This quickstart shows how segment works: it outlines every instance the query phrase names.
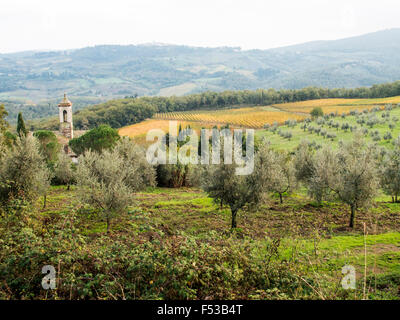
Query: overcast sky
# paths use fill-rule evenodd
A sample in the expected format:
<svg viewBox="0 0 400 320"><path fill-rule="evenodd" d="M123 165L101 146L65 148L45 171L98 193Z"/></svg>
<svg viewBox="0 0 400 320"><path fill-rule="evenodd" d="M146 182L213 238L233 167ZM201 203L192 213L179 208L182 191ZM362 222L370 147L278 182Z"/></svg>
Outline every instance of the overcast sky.
<svg viewBox="0 0 400 320"><path fill-rule="evenodd" d="M154 42L200 46L238 46L244 49L265 49L315 40L337 39L400 26L400 0L329 0L203 0L108 0L63 0L0 0L0 53L26 50L67 49L104 44L136 44Z"/></svg>

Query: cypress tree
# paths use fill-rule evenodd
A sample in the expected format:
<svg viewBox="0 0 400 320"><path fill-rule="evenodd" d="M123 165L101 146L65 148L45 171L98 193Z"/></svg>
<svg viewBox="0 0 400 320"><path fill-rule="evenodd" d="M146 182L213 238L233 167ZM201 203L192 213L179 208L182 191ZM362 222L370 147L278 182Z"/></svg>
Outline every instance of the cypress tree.
<svg viewBox="0 0 400 320"><path fill-rule="evenodd" d="M21 111L18 115L17 122L17 132L19 137L25 136L27 135L27 131L25 125L22 115Z"/></svg>

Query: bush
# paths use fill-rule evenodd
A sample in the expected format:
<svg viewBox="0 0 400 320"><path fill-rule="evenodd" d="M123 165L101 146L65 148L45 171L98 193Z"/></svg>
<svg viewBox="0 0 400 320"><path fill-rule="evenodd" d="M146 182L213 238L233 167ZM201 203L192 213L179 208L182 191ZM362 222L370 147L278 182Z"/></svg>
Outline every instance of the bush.
<svg viewBox="0 0 400 320"><path fill-rule="evenodd" d="M323 111L321 107L316 107L314 108L313 108L311 112L310 113L310 114L312 117L313 118L323 117L324 115Z"/></svg>
<svg viewBox="0 0 400 320"><path fill-rule="evenodd" d="M4 243L12 243L12 246L2 246L0 257L0 297L8 299L144 299L247 299L258 294L266 293L275 288L276 292L269 298L293 298L301 293L304 297L312 295L312 290L305 285L294 272L294 262L288 264L285 259L281 259L278 252L280 242L275 240L266 240L261 244L248 240L238 240L234 235L228 238L211 232L201 240L185 235L177 235L173 237L165 237L162 231L154 231L154 240L141 242L134 239L129 235L122 234L115 238L100 236L93 238L80 235L74 224L78 212L66 213L53 224L51 232L42 233L40 225L27 223L5 228L6 221L1 221L0 229ZM43 275L40 271L44 265L52 265L56 267L57 275L56 290L47 291L42 289L40 285Z"/></svg>
<svg viewBox="0 0 400 320"><path fill-rule="evenodd" d="M384 135L384 137L383 137L385 141L387 140L391 140L392 138L392 136L390 132L386 132Z"/></svg>
<svg viewBox="0 0 400 320"><path fill-rule="evenodd" d="M0 163L0 201L4 206L17 199L33 203L39 196L44 195L50 184L51 174L42 156L39 151L39 145L35 137L28 136L26 137L22 136L22 138L18 138L14 147L6 152L3 156Z"/></svg>
<svg viewBox="0 0 400 320"><path fill-rule="evenodd" d="M326 136L326 138L331 139L332 142L337 136L335 133L327 133Z"/></svg>
<svg viewBox="0 0 400 320"><path fill-rule="evenodd" d="M377 142L381 141L381 138L379 134L378 135L374 135L373 137L373 141Z"/></svg>
<svg viewBox="0 0 400 320"><path fill-rule="evenodd" d="M341 127L342 130L346 132L346 131L350 129L350 127L348 123L346 122L347 123L343 123Z"/></svg>

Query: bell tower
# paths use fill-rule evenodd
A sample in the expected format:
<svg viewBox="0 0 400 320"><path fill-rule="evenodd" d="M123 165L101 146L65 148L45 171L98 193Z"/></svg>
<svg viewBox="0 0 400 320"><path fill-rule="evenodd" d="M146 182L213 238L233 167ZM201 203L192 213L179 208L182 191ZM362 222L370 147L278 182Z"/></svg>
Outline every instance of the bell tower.
<svg viewBox="0 0 400 320"><path fill-rule="evenodd" d="M67 98L65 93L64 92L64 97L62 101L58 104L59 111L60 129L60 134L65 137L71 139L73 138L73 131L72 110L72 104Z"/></svg>

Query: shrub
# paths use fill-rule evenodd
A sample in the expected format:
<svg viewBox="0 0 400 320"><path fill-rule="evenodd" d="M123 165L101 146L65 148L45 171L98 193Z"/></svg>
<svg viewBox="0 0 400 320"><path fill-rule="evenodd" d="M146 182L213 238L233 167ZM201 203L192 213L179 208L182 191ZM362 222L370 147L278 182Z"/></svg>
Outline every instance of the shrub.
<svg viewBox="0 0 400 320"><path fill-rule="evenodd" d="M346 132L346 131L350 129L350 127L348 123L346 122L347 123L343 123L341 127L342 130Z"/></svg>
<svg viewBox="0 0 400 320"><path fill-rule="evenodd" d="M373 141L377 142L381 141L381 138L379 134L373 136Z"/></svg>
<svg viewBox="0 0 400 320"><path fill-rule="evenodd" d="M392 138L392 136L390 132L386 132L384 135L384 137L383 137L385 141L387 140L391 140Z"/></svg>
<svg viewBox="0 0 400 320"><path fill-rule="evenodd" d="M39 151L39 146L36 138L28 136L26 137L22 136L22 138L18 138L14 147L6 152L3 156L0 165L0 203L7 204L16 199L26 201L31 203L36 200L39 196L44 195L50 184L51 174L44 160Z"/></svg>
<svg viewBox="0 0 400 320"><path fill-rule="evenodd" d="M332 142L337 136L335 133L327 133L326 136L326 138L331 139Z"/></svg>
<svg viewBox="0 0 400 320"><path fill-rule="evenodd" d="M0 228L2 240L13 245L2 247L0 258L0 273L2 277L0 284L0 296L6 299L94 299L101 300L124 299L130 300L137 299L177 300L194 299L249 299L254 296L267 294L270 299L305 297L313 297L313 291L301 280L296 269L301 264L297 262L289 263L279 255L280 241L267 239L261 243L237 238L234 234L230 237L220 236L210 231L203 240L187 235L178 235L160 240L164 235L162 231L154 232L155 240L138 242L130 235L122 234L114 238L99 236L92 238L80 235L74 223L77 213L67 213L53 225L51 232L44 233L32 224L25 224L20 227L6 228L3 220ZM40 271L43 265L55 265L57 272L56 290L43 290L40 285L43 275ZM309 284L315 282L310 277L302 274Z"/></svg>
<svg viewBox="0 0 400 320"><path fill-rule="evenodd" d="M314 108L313 108L311 112L310 113L310 114L312 117L313 118L323 117L324 115L323 111L321 107L316 107Z"/></svg>

